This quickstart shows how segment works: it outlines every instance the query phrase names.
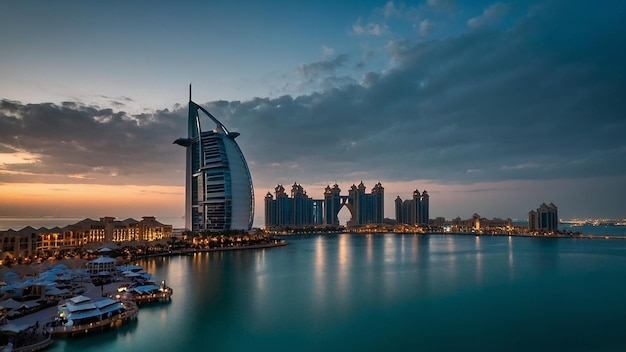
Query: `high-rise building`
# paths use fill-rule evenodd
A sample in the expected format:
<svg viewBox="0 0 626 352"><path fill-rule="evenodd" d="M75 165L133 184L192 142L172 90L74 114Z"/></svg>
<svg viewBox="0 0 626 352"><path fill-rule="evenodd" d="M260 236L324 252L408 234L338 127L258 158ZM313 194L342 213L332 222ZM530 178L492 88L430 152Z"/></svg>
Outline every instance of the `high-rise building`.
<svg viewBox="0 0 626 352"><path fill-rule="evenodd" d="M323 224L322 206L322 201L309 198L302 186L298 184L294 183L291 192L291 197L288 196L283 186L279 184L275 188L275 199L269 191L265 197L265 225L266 229L279 229L289 227L302 227L313 226Z"/></svg>
<svg viewBox="0 0 626 352"><path fill-rule="evenodd" d="M396 216L396 220L398 224L419 225L424 226L429 224L429 196L426 190L421 194L417 189L413 193L413 198L402 201L402 199L398 196L395 201Z"/></svg>
<svg viewBox="0 0 626 352"><path fill-rule="evenodd" d="M344 205L350 210L351 215L351 219L347 224L348 227L358 226L372 224L382 224L384 220L384 188L379 181L373 188L371 193L365 193L366 188L362 181L358 186L353 184L348 192L348 196L340 196L341 191L338 185L334 184L332 188L328 185L325 189L324 196L324 204L325 224L331 226L339 226L338 213Z"/></svg>
<svg viewBox="0 0 626 352"><path fill-rule="evenodd" d="M352 185L348 193L347 203L353 207L355 213L350 224L347 226L356 226L370 224L382 224L384 215L384 189L381 183L379 182L373 187L371 193L365 193L366 188L362 181L358 186Z"/></svg>
<svg viewBox="0 0 626 352"><path fill-rule="evenodd" d="M254 215L254 194L251 176L245 158L235 139L240 133L228 131L225 126L205 109L191 100L191 85L190 92L188 121L188 137L176 139L175 143L186 148L186 164L185 227L193 231L247 230L251 229ZM203 113L216 125L212 130L202 131L199 112Z"/></svg>
<svg viewBox="0 0 626 352"><path fill-rule="evenodd" d="M341 190L337 184L325 188L323 199L310 199L300 184L294 183L291 190L291 196L287 195L283 186L279 184L275 189L275 197L269 191L265 197L265 226L269 229L278 229L288 227L303 227L324 225L334 227L339 225L338 213L344 206L350 211L351 217L347 224L348 227L355 227L363 225L376 224L384 224L384 188L380 182L373 187L370 194L365 193L366 186L362 182L357 186L353 184L346 197L340 194Z"/></svg>
<svg viewBox="0 0 626 352"><path fill-rule="evenodd" d="M342 198L340 195L341 190L336 182L332 188L328 185L326 187L324 193L324 216L325 224L331 226L339 226L339 221L338 214L343 206L342 202Z"/></svg>
<svg viewBox="0 0 626 352"><path fill-rule="evenodd" d="M559 220L558 215L558 208L552 202L548 205L542 203L537 210L531 210L529 213L529 221L528 225L529 231L543 231L547 232L554 231L558 231Z"/></svg>

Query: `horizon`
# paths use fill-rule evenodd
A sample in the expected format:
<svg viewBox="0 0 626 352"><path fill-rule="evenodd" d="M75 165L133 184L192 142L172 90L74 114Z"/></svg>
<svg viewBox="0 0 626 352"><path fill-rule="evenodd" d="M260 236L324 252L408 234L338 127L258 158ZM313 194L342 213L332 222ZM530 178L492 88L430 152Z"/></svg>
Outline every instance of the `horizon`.
<svg viewBox="0 0 626 352"><path fill-rule="evenodd" d="M278 184L301 184L311 198L321 198L326 185L338 183L343 192L362 181L369 191L376 182L384 183L386 218L395 218L393 199L410 197L414 189L429 191L431 217L468 218L476 213L486 218L523 219L542 203L555 203L562 219L626 219L626 163L626 111L621 92L626 90L624 2L610 1L592 6L561 0L501 1L436 0L292 3L236 1L206 5L187 1L150 7L124 2L93 3L20 1L4 4L0 17L2 47L0 99L0 216L55 216L87 218L133 214L172 218L184 213L185 151L172 143L186 132L187 85L193 83L193 100L217 117L230 131L242 133L237 139L251 172L255 194L254 227L264 227L264 195Z"/></svg>
<svg viewBox="0 0 626 352"><path fill-rule="evenodd" d="M45 228L50 229L56 227L64 228L62 227L73 225L78 222L87 219L95 220L97 221L105 216L95 217L65 217L43 216L17 217L4 216L0 215L0 232L10 230L19 231L27 227L32 227L36 229ZM620 222L626 221L626 218L622 219L591 218L581 219L574 218L570 219L559 218L559 224L569 226L574 224L594 226L611 226L606 222L620 223L620 225L612 224L618 226L626 226ZM174 229L184 229L184 217L170 216L164 216L162 217L155 217L157 221L165 225L172 225ZM528 224L528 219L519 219L511 218L514 227L524 226ZM126 216L128 217L115 217L115 221L122 221L130 218L135 219L142 217ZM38 221L44 223L44 225L37 225L28 221ZM347 219L340 219L340 225L345 226ZM601 222L598 224L588 224L594 222ZM446 222L454 219L446 218ZM51 225L46 226L46 222ZM470 217L462 219L469 219ZM494 218L487 218L490 220Z"/></svg>

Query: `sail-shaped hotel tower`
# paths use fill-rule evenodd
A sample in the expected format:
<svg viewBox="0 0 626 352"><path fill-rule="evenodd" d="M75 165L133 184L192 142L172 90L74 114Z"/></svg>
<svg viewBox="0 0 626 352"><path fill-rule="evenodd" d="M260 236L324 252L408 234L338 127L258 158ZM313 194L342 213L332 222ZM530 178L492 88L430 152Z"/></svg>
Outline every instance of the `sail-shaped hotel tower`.
<svg viewBox="0 0 626 352"><path fill-rule="evenodd" d="M194 231L251 230L254 214L254 195L251 175L242 152L235 140L239 133L228 131L225 126L205 109L191 100L191 85L190 90L188 121L188 138L178 138L174 143L186 147L186 167L185 228ZM204 113L215 125L214 129L207 131L201 129L199 112Z"/></svg>

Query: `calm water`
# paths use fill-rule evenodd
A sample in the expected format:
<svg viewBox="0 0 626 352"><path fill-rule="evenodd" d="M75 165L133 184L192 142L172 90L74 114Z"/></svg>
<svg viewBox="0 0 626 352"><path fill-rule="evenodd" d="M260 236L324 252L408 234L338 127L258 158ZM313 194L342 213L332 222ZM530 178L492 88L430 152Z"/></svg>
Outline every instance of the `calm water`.
<svg viewBox="0 0 626 352"><path fill-rule="evenodd" d="M141 307L137 321L101 335L55 342L52 351L169 351L194 349L218 351L293 351L347 350L502 351L557 350L580 351L626 351L624 321L626 313L626 240L552 239L431 235L340 235L301 235L286 237L290 244L283 248L198 254L190 256L151 259L139 264L175 289L171 303Z"/></svg>

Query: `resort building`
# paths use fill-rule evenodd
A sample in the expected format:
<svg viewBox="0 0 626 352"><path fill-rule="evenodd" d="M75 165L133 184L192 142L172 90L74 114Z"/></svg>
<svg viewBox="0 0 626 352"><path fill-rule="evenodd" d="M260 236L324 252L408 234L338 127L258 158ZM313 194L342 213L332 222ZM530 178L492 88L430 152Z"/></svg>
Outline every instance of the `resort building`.
<svg viewBox="0 0 626 352"><path fill-rule="evenodd" d="M100 273L106 272L107 274L116 271L116 259L108 257L101 256L93 260L86 263L86 270L92 275L97 275Z"/></svg>
<svg viewBox="0 0 626 352"><path fill-rule="evenodd" d="M507 230L508 231L512 229L512 219L509 218L505 219L495 218L491 219L484 218L475 213L471 218L463 220L459 217L451 220L450 227L452 232L488 232L492 230L499 231Z"/></svg>
<svg viewBox="0 0 626 352"><path fill-rule="evenodd" d="M396 220L398 224L416 225L423 226L429 225L429 196L426 190L421 194L418 190L414 190L412 199L403 200L398 196L395 201Z"/></svg>
<svg viewBox="0 0 626 352"><path fill-rule="evenodd" d="M372 224L381 225L384 221L384 188L380 182L376 183L372 189L371 193L365 193L366 188L362 181L358 186L352 185L348 193L348 205L353 204L356 215L356 219L352 218L352 224L348 224L348 226L356 226Z"/></svg>
<svg viewBox="0 0 626 352"><path fill-rule="evenodd" d="M315 226L323 224L323 202L320 200L316 200L309 198L302 186L294 182L291 191L291 197L285 192L285 188L279 184L275 187L275 199L269 191L265 197L265 225L266 229L279 229L299 227Z"/></svg>
<svg viewBox="0 0 626 352"><path fill-rule="evenodd" d="M203 231L240 230L251 230L254 214L254 195L252 181L248 166L241 150L235 140L239 133L235 132L229 132L226 127L205 109L191 100L191 85L190 88L188 123L188 137L177 139L174 143L186 148L186 159L185 228L196 232ZM199 112L203 112L215 125L214 129L206 131L202 131Z"/></svg>
<svg viewBox="0 0 626 352"><path fill-rule="evenodd" d="M529 213L528 227L529 231L551 232L558 231L559 223L558 212L558 208L552 202L548 205L542 203L537 210L531 210Z"/></svg>
<svg viewBox="0 0 626 352"><path fill-rule="evenodd" d="M314 226L339 227L338 213L344 206L350 211L351 217L346 225L350 228L373 224L380 225L384 223L384 188L380 182L374 186L371 193L365 193L366 186L362 182L357 186L353 184L349 191L347 196L342 196L339 186L335 184L332 188L328 185L325 190L323 199L310 199L300 184L294 183L292 187L290 196L285 192L285 188L279 184L275 189L275 197L268 191L265 199L265 229L300 228Z"/></svg>
<svg viewBox="0 0 626 352"><path fill-rule="evenodd" d="M29 226L19 230L0 231L0 249L3 260L7 255L11 258L43 257L79 248L89 243L99 242L152 241L170 238L173 231L172 225L165 225L159 222L152 216L144 216L140 222L131 218L121 221L116 221L114 217L104 217L99 220L85 219L62 228L56 227L49 229L44 227L36 229Z"/></svg>
<svg viewBox="0 0 626 352"><path fill-rule="evenodd" d="M365 192L366 188L362 181L358 186L353 184L348 192L348 196L341 196L339 186L335 183L332 188L328 185L325 189L324 196L325 218L325 224L331 226L339 226L338 214L342 207L346 206L350 212L351 218L347 223L347 227L356 227L373 224L378 225L383 224L384 220L384 188L380 182L376 183L369 194Z"/></svg>
<svg viewBox="0 0 626 352"><path fill-rule="evenodd" d="M58 316L64 320L71 321L73 325L82 325L96 322L111 316L120 314L124 310L122 301L113 300L108 298L94 302L89 298L85 296L78 296L68 299L63 303L58 305Z"/></svg>
<svg viewBox="0 0 626 352"><path fill-rule="evenodd" d="M23 257L21 258L31 257L35 255L38 242L39 241L38 230L37 230L29 226L17 231L10 229L6 231L0 231L0 246L1 256L0 260L4 260L8 256L11 258L15 257L16 258Z"/></svg>

